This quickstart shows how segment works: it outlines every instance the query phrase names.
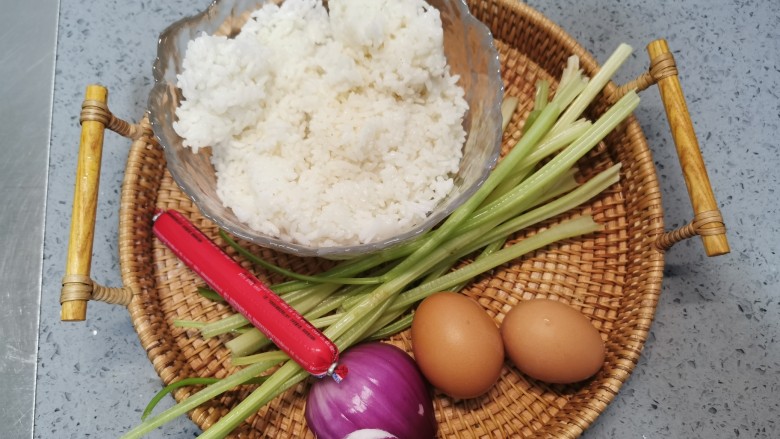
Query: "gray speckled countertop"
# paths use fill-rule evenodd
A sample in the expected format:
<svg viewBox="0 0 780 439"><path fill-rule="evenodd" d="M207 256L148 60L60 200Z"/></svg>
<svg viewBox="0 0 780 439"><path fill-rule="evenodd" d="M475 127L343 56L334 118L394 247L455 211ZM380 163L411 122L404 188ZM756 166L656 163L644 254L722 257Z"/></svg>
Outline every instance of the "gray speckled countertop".
<svg viewBox="0 0 780 439"><path fill-rule="evenodd" d="M652 331L638 366L616 399L585 434L587 438L647 438L676 437L727 438L780 438L780 303L778 199L780 156L777 143L780 119L780 1L701 1L672 2L628 0L614 2L545 0L530 3L560 25L602 61L621 41L636 47L636 53L617 78L627 80L647 66L644 44L658 37L667 38L675 54L710 176L728 228L733 253L708 260L697 238L674 247L667 255L663 292ZM59 283L64 267L79 132L78 115L86 83L99 82L109 87L111 110L121 118L136 119L144 112L158 33L170 22L206 7L209 0L123 1L62 0L59 23L45 236L35 432L37 438L116 437L138 422L141 410L161 384L141 347L124 308L91 302L86 323L59 322ZM123 138L108 134L105 144L92 277L104 284L120 285L117 239L118 203L128 144ZM637 115L651 146L663 189L667 227L677 226L691 217L691 210L658 95L655 91L645 93ZM150 437L193 437L199 432L185 417Z"/></svg>

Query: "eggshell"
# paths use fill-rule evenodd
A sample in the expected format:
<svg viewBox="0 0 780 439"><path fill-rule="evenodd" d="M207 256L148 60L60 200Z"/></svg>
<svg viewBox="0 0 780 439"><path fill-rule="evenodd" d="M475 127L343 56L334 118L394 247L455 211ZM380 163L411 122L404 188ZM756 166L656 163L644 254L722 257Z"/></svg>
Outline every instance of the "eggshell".
<svg viewBox="0 0 780 439"><path fill-rule="evenodd" d="M509 311L502 322L501 332L507 355L519 370L532 377L545 382L563 384L578 382L594 375L603 365L605 358L605 346L598 331L583 314L568 305L552 300L539 299L521 302Z"/></svg>
<svg viewBox="0 0 780 439"><path fill-rule="evenodd" d="M461 294L449 292L432 294L422 302L416 310L411 328L411 336L414 356L423 374L431 384L446 394L455 398L465 399L476 397L488 391L500 376L504 358L504 350L499 329L493 320L477 302Z"/></svg>

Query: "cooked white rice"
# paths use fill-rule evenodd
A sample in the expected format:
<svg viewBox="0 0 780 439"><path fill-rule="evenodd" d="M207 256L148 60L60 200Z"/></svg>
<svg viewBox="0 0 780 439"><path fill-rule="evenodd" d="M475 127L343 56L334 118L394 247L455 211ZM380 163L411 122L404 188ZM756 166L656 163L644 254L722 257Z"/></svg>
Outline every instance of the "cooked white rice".
<svg viewBox="0 0 780 439"><path fill-rule="evenodd" d="M452 175L458 170L465 133L461 124L467 105L455 76L450 75L443 49L443 33L439 13L422 0L329 0L330 16L318 0L286 0L281 6L269 5L255 12L236 38L201 35L189 43L178 84L184 96L174 128L193 151L210 145L217 176L217 192L223 203L254 230L292 242L316 246L352 245L385 239L418 225L453 187Z"/></svg>

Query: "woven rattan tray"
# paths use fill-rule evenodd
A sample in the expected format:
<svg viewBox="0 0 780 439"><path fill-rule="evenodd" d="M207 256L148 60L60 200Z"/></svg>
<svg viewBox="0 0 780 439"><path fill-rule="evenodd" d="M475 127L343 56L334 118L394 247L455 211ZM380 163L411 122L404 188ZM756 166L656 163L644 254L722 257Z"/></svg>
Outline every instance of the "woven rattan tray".
<svg viewBox="0 0 780 439"><path fill-rule="evenodd" d="M485 397L457 402L438 394L435 399L440 437L482 438L503 437L578 437L611 402L636 365L652 323L662 280L665 250L675 242L699 233L710 255L728 252L724 231L690 125L671 56L656 56L653 52L666 52L664 42L650 44L651 68L634 86L642 88L659 81L696 215L695 221L680 230L664 234L661 198L652 157L642 131L632 116L579 164L583 179L617 162L622 163L621 181L576 213L589 212L606 228L594 236L562 242L500 267L472 282L463 292L477 299L498 322L516 302L542 296L563 301L583 312L603 334L608 352L605 365L595 378L573 386L550 386L525 377L507 363L497 384ZM104 126L134 139L129 155L121 196L119 242L123 288L109 289L96 284L89 277L89 260L94 224L94 185L77 186L68 263L63 290L63 319L84 319L87 298L126 304L141 343L160 378L167 384L189 376L225 376L233 370L222 339L203 340L197 333L172 326L173 319L209 321L225 316L230 310L195 293L201 281L155 238L151 233L152 217L156 209L178 209L219 243L216 226L201 215L168 174L164 157L145 118L139 125L126 124L112 116L105 106L106 89L89 88L82 115L83 131L78 171L90 170L89 148L101 148ZM530 109L537 79L555 81L569 56L577 53L588 76L599 69L592 56L560 28L529 7L512 0L470 0L471 12L490 27L497 42L507 94L520 97L520 106L507 132L518 133ZM302 418L306 384L302 384L273 401L235 431L238 437L313 437ZM199 427L206 429L251 391L246 385L196 409L189 414ZM248 245L256 253L274 263L307 274L327 269L331 261L298 258ZM401 333L389 341L410 351L408 333ZM601 106L620 90L611 83L601 95ZM517 133L504 138L504 149L517 142ZM272 282L282 280L258 269L258 276ZM180 400L195 390L183 388L174 395ZM519 234L515 239L535 233L534 229Z"/></svg>

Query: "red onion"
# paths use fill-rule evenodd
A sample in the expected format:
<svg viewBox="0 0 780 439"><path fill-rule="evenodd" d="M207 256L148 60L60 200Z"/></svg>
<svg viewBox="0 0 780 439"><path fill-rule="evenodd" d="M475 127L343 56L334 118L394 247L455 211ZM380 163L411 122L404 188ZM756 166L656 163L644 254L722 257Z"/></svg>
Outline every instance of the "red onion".
<svg viewBox="0 0 780 439"><path fill-rule="evenodd" d="M350 371L341 383L332 380L317 380L309 391L305 412L305 417L309 427L319 439L342 439L359 430L387 432L387 438L420 439L431 439L435 437L437 427L430 392L413 359L402 350L389 344L374 342L358 345L346 351L339 362Z"/></svg>

